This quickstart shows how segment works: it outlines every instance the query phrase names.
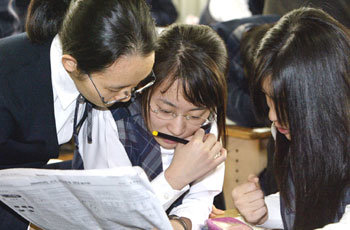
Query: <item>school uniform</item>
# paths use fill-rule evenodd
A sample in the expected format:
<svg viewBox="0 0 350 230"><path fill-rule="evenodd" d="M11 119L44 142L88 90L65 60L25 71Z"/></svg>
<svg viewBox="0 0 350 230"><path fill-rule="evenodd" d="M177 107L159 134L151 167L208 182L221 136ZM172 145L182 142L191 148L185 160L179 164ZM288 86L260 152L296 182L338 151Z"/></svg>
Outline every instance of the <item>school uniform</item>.
<svg viewBox="0 0 350 230"><path fill-rule="evenodd" d="M279 192L265 197L265 202L267 207L268 213L268 219L266 222L258 226L270 229L293 229L293 225L295 217L294 196L294 187L291 180L290 180L292 192L292 205L291 209L287 208L284 200L280 196ZM334 220L329 224L318 229L327 230L345 230L349 228L350 224L350 188L347 187L342 198ZM274 139L276 138L277 132L276 128L273 123L271 127L271 132Z"/></svg>
<svg viewBox="0 0 350 230"><path fill-rule="evenodd" d="M221 192L223 184L224 174L224 162L214 170L203 178L191 184L186 186L181 190L174 190L165 179L164 170L168 168L173 158L174 150L167 150L162 148L155 140L152 135L146 127L141 112L141 107L138 101L116 108L113 108L109 111L93 110L92 116L94 126L96 122L93 120L100 116L104 117L113 116L116 121L110 127L116 131L119 135L119 139L125 148L125 152L105 151L98 151L99 146L107 146L103 142L111 138L116 139L111 135L100 138L99 142L89 144L84 136L87 133L84 131L82 136L79 136L80 146L85 168L91 169L96 168L107 168L121 166L139 166L144 169L149 179L157 197L167 213L189 218L192 222L192 229L199 229L210 214L214 197ZM217 134L217 128L215 123L210 131L212 133ZM86 129L86 123L84 123L82 129ZM93 135L92 139L97 139Z"/></svg>
<svg viewBox="0 0 350 230"><path fill-rule="evenodd" d="M321 9L330 14L330 15L349 28L350 24L350 2L347 0L334 0L330 1L318 0L307 0L309 1L301 0L292 0L294 1L286 0L265 0L264 4L263 13L265 15L272 14L276 14L282 16L292 10L297 9L304 6L308 6Z"/></svg>
<svg viewBox="0 0 350 230"><path fill-rule="evenodd" d="M28 39L25 33L0 40L0 127L0 168L27 167L42 167L49 159L58 157L58 144L56 132L53 101L53 94L51 80L50 57L50 42L40 45L32 44Z"/></svg>
<svg viewBox="0 0 350 230"><path fill-rule="evenodd" d="M227 117L238 125L246 127L255 127L264 126L261 121L257 121L250 96L248 84L248 78L244 73L243 64L241 58L240 49L241 41L243 34L253 27L263 24L276 22L279 18L279 16L273 15L257 15L255 16L249 17L216 23L212 27L220 36L226 44L229 58L229 70L227 78L227 89L228 93L227 102Z"/></svg>
<svg viewBox="0 0 350 230"><path fill-rule="evenodd" d="M61 62L62 54L61 45L58 36L43 44L34 44L29 41L28 36L24 33L0 40L0 155L0 169L11 168L39 168L44 167L49 159L58 157L59 145L66 143L72 138L73 130L73 123L77 99L79 94L73 81L65 70ZM18 215L13 213L1 202L0 215L0 229L27 229L28 222ZM76 116L80 119L85 109L85 102L81 102Z"/></svg>
<svg viewBox="0 0 350 230"><path fill-rule="evenodd" d="M167 26L175 22L178 16L178 13L174 5L171 0L146 0L147 3L150 7L151 14L155 21L156 25L162 27Z"/></svg>

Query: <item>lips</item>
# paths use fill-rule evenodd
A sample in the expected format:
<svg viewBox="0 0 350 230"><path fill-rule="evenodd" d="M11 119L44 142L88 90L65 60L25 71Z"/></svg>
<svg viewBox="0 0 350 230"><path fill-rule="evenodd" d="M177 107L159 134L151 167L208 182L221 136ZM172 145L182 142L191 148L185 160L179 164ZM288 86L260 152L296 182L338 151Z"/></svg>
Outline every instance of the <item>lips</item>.
<svg viewBox="0 0 350 230"><path fill-rule="evenodd" d="M277 130L281 133L284 134L288 134L289 132L289 130L281 127L277 127L276 125Z"/></svg>

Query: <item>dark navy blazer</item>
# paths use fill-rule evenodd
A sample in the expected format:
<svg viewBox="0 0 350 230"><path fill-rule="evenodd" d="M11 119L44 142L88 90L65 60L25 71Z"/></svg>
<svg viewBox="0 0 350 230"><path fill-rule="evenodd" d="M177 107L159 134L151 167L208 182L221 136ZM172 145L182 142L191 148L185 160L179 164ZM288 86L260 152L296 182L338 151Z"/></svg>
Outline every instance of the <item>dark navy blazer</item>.
<svg viewBox="0 0 350 230"><path fill-rule="evenodd" d="M0 40L0 169L8 168L29 167L43 167L49 159L58 157L58 143L55 124L53 94L51 79L50 60L50 42L40 45L31 43L25 33ZM0 202L0 229L9 229L13 230L26 229L28 223L22 218L15 214Z"/></svg>

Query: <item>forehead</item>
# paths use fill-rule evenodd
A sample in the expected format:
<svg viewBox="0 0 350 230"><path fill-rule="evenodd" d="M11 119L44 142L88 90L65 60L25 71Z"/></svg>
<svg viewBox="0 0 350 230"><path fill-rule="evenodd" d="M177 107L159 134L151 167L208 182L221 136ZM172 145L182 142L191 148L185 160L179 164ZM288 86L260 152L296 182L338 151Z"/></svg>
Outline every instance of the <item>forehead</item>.
<svg viewBox="0 0 350 230"><path fill-rule="evenodd" d="M109 85L117 87L131 85L135 85L146 77L151 72L154 62L154 52L146 56L142 56L137 54L124 55L119 58L110 66L105 69L101 74Z"/></svg>
<svg viewBox="0 0 350 230"><path fill-rule="evenodd" d="M176 80L172 82L169 80L165 80L164 82L155 89L154 90L154 95L157 95L162 97L163 98L168 98L174 100L185 100L183 95L184 93L183 86L182 88L182 83L180 80Z"/></svg>
<svg viewBox="0 0 350 230"><path fill-rule="evenodd" d="M187 101L185 97L184 96L184 91L183 87L182 82L181 80L176 80L169 86L170 82L169 80L165 80L160 86L155 89L154 90L152 98L159 101L165 102L165 101L169 102L179 108L184 110L188 110L202 108L204 107L201 107L196 106L191 102Z"/></svg>

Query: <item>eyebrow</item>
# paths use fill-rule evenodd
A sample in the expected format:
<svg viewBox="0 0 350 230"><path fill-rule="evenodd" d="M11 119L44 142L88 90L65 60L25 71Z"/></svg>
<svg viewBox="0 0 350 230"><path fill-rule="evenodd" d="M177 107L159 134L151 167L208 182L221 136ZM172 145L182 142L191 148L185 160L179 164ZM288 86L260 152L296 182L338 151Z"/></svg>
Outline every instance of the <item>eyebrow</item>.
<svg viewBox="0 0 350 230"><path fill-rule="evenodd" d="M176 108L178 107L174 104L164 99L159 99L159 100L168 105ZM193 111L204 110L207 108L205 107L198 107L196 108L190 109L190 111Z"/></svg>

